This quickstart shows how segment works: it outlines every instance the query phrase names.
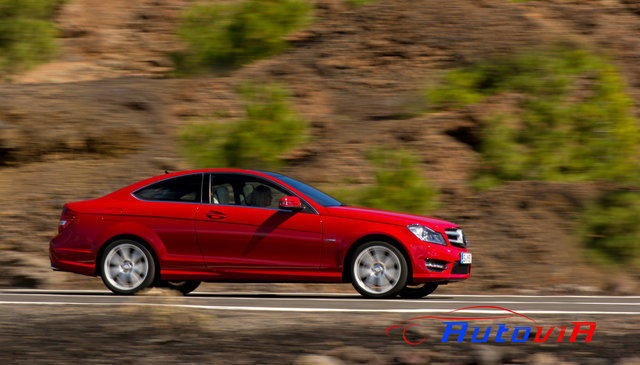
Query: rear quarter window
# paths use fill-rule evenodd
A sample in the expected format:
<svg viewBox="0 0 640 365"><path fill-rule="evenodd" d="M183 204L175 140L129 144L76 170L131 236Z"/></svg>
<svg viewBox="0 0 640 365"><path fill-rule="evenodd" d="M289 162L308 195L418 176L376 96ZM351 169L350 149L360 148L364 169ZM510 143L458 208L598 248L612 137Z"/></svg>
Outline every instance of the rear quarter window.
<svg viewBox="0 0 640 365"><path fill-rule="evenodd" d="M193 174L189 175L166 179L152 184L138 190L133 193L134 196L142 200L159 201L188 202L201 202L201 194L202 174Z"/></svg>

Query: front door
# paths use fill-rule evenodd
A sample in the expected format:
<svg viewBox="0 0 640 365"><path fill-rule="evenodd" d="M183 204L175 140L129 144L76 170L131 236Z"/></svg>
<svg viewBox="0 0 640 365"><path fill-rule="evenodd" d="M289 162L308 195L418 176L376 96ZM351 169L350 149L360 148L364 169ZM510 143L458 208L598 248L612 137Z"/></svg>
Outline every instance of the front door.
<svg viewBox="0 0 640 365"><path fill-rule="evenodd" d="M319 270L322 251L322 226L321 217L308 205L301 211L294 212L278 209L280 198L292 194L281 187L257 176L244 174L215 173L210 175L209 188L209 204L204 204L198 209L196 221L197 236L207 268L217 272L258 274L283 273L289 270L294 276L296 271L307 270Z"/></svg>

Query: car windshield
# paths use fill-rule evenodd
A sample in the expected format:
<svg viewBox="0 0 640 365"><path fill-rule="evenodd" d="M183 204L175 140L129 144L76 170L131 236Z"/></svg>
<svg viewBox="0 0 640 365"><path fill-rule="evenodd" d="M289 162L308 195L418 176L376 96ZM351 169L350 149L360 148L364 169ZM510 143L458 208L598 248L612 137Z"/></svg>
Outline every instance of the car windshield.
<svg viewBox="0 0 640 365"><path fill-rule="evenodd" d="M272 176L289 185L300 192L313 200L317 203L325 207L328 207L345 205L340 202L332 197L308 185L298 181L286 176L274 173L265 172L265 174Z"/></svg>

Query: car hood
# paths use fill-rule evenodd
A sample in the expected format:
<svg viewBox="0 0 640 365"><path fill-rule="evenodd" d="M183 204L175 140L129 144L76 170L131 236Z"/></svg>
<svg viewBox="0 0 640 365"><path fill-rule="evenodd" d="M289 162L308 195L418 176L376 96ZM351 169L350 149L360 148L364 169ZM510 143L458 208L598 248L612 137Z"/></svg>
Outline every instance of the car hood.
<svg viewBox="0 0 640 365"><path fill-rule="evenodd" d="M337 206L335 207L328 207L329 214L336 217L364 220L374 222L401 225L405 226L411 224L421 224L438 231L443 232L447 228L459 227L456 224L446 221L434 218L415 215L359 207L343 206Z"/></svg>

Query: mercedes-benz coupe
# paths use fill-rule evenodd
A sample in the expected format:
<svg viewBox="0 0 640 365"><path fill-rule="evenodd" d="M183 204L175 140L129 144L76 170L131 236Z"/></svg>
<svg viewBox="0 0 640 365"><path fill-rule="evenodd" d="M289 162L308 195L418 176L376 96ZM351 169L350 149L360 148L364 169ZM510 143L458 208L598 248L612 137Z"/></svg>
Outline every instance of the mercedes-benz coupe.
<svg viewBox="0 0 640 365"><path fill-rule="evenodd" d="M366 297L380 298L397 296L415 298L427 296L439 285L470 278L471 257L463 231L456 224L428 217L348 206L310 186L286 176L274 173L232 169L208 169L170 173L150 178L121 189L98 199L69 203L64 206L58 228L59 234L50 241L50 260L53 269L101 277L107 287L116 294L132 294L151 286L167 286L187 293L196 289L201 282L351 282L357 291Z"/></svg>

